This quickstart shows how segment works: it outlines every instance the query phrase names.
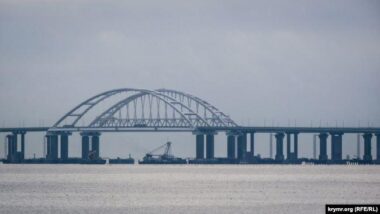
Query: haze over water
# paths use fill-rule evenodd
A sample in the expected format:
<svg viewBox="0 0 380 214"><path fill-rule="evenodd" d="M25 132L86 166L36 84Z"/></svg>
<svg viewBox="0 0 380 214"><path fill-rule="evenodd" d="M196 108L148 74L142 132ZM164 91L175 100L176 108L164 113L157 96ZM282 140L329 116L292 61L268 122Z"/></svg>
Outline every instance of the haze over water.
<svg viewBox="0 0 380 214"><path fill-rule="evenodd" d="M156 165L152 166L130 165L2 165L0 167L0 205L2 213L179 213L308 213L324 213L324 204L329 203L378 203L380 199L380 173L379 166L316 166L294 165L290 166L278 165L198 165L164 166Z"/></svg>
<svg viewBox="0 0 380 214"><path fill-rule="evenodd" d="M71 109L90 97L115 88L174 89L198 96L215 106L241 126L275 126L380 127L380 59L380 1L365 0L309 1L214 1L101 1L97 0L57 1L35 0L24 1L0 0L0 127L51 126ZM325 203L360 203L367 204L380 202L380 166L242 165L183 165L179 166L103 165L0 165L0 213L212 213L324 213ZM194 158L195 154L195 136L189 133L102 133L100 140L100 156L104 158L126 157L141 158L148 152L167 141L173 142L174 156ZM45 133L30 133L26 135L26 158L45 157L43 142ZM299 158L310 158L313 154L313 134L299 135ZM342 156L357 157L357 134L344 134ZM255 155L269 157L269 134L255 134ZM81 135L75 132L69 139L69 157L81 157ZM220 132L215 138L215 157L226 157L226 135ZM3 143L8 133L0 133L0 158L7 153ZM78 125L83 126L93 120L84 119ZM372 138L372 152L375 152L375 138ZM107 108L101 106L97 116ZM364 150L362 145L360 158Z"/></svg>

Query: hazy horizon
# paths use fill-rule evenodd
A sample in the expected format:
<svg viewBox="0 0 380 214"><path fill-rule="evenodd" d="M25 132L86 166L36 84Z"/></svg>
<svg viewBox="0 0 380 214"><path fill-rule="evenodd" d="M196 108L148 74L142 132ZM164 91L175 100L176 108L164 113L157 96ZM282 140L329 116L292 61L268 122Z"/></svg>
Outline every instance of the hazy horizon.
<svg viewBox="0 0 380 214"><path fill-rule="evenodd" d="M228 1L126 1L46 1L42 0L22 1L0 0L0 127L23 126L51 126L63 115L79 103L92 96L107 90L118 88L170 88L196 95L214 105L227 114L240 125L309 126L327 125L332 126L380 126L380 41L380 3L376 1ZM174 151L180 156L195 156L194 137L190 134L153 134L125 133L112 135L104 133L101 138L101 156L126 156L130 153L137 158L168 140L174 141ZM42 134L28 134L27 157L42 155ZM301 135L300 140L300 154L309 157L312 153L312 135ZM356 135L345 135L344 154L356 155ZM268 150L269 135L257 135L257 151L265 156ZM220 132L217 136L216 156L225 156L226 136ZM80 148L78 135L69 140L75 144L70 149L70 155L79 156ZM4 154L4 147L0 146L0 157ZM5 133L1 133L0 140L4 141Z"/></svg>

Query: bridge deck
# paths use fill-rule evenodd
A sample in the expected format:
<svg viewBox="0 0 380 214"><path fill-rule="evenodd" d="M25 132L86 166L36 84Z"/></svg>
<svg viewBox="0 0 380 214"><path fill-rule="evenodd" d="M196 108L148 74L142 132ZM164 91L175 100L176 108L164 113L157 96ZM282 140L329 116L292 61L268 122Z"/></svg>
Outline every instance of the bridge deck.
<svg viewBox="0 0 380 214"><path fill-rule="evenodd" d="M198 130L203 131L242 131L246 132L265 133L285 132L294 133L380 133L380 127L268 127L253 126L253 127L244 126L242 127L227 127L229 128L215 127L211 128L207 127L199 127Z"/></svg>
<svg viewBox="0 0 380 214"><path fill-rule="evenodd" d="M134 127L126 128L121 128L117 127L113 128L90 128L86 127L64 128L38 127L16 127L0 128L0 132L45 132L49 131L68 132L135 132L192 132L197 131L204 132L217 131L215 132L232 131L241 131L245 132L266 133L285 132L294 133L380 133L380 127L276 127L244 126L240 126L238 127L198 127L197 129L189 128L154 128L142 127L138 128Z"/></svg>

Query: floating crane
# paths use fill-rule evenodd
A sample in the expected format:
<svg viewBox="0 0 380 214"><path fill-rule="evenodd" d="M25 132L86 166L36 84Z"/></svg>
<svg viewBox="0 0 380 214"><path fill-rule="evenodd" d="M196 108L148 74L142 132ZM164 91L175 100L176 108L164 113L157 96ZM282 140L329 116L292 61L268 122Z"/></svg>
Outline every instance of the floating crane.
<svg viewBox="0 0 380 214"><path fill-rule="evenodd" d="M139 161L140 164L185 164L187 163L185 159L179 158L172 155L171 146L171 142L168 142L146 154L142 161ZM163 153L158 153L158 152L163 150Z"/></svg>

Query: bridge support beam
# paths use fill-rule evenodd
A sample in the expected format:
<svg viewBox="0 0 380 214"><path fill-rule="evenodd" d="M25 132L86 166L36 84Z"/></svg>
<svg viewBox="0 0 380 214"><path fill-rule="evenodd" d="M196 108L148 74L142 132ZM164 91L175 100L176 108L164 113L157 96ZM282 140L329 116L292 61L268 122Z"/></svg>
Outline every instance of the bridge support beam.
<svg viewBox="0 0 380 214"><path fill-rule="evenodd" d="M236 157L235 153L237 152L235 151L236 145L236 139L235 135L227 133L227 158L230 159L235 159Z"/></svg>
<svg viewBox="0 0 380 214"><path fill-rule="evenodd" d="M341 161L342 159L342 133L331 133L331 151L332 155L331 156L333 161Z"/></svg>
<svg viewBox="0 0 380 214"><path fill-rule="evenodd" d="M60 135L60 159L65 160L69 159L68 158L68 134L64 133Z"/></svg>
<svg viewBox="0 0 380 214"><path fill-rule="evenodd" d="M196 159L204 159L204 135L202 134L196 134Z"/></svg>
<svg viewBox="0 0 380 214"><path fill-rule="evenodd" d="M247 137L246 133L241 133L243 134L238 135L237 144L237 158L240 160L242 160L246 158L247 146Z"/></svg>
<svg viewBox="0 0 380 214"><path fill-rule="evenodd" d="M372 135L371 133L365 133L364 135L363 133L364 143L364 151L363 160L366 161L372 161L371 147L371 143Z"/></svg>
<svg viewBox="0 0 380 214"><path fill-rule="evenodd" d="M214 134L207 134L206 137L206 158L209 159L213 159L214 157Z"/></svg>
<svg viewBox="0 0 380 214"><path fill-rule="evenodd" d="M276 151L275 160L279 161L283 161L284 160L283 147L283 143L284 133L278 133L275 135L276 139Z"/></svg>
<svg viewBox="0 0 380 214"><path fill-rule="evenodd" d="M255 149L253 148L255 147L254 134L256 133L252 132L250 134L250 157L252 158L254 157L254 153Z"/></svg>
<svg viewBox="0 0 380 214"><path fill-rule="evenodd" d="M328 159L327 154L327 140L328 134L324 133L320 133L319 136L320 141L320 145L319 160L324 161L326 161Z"/></svg>

